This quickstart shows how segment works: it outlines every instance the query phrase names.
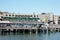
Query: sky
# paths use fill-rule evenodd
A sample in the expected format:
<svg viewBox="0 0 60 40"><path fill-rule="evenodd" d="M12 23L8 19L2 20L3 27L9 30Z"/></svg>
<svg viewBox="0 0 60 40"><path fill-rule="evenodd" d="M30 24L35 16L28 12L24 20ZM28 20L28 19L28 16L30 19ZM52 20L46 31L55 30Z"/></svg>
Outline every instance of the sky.
<svg viewBox="0 0 60 40"><path fill-rule="evenodd" d="M46 13L54 13L56 15L60 15L60 0L0 0L0 11L8 12L21 14L32 14L34 11L35 14Z"/></svg>

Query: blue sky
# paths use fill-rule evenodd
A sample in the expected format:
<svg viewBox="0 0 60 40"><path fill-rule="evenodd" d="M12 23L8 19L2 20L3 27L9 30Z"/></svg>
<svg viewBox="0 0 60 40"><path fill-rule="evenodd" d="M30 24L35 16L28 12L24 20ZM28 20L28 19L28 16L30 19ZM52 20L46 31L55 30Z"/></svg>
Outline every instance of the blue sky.
<svg viewBox="0 0 60 40"><path fill-rule="evenodd" d="M0 11L12 12L13 14L13 12L17 13L21 13L25 14L23 13L28 14L28 13L32 14L34 11L36 15L37 14L44 12L46 13L50 12L54 13L56 15L60 15L59 12L60 14L60 0L0 0Z"/></svg>

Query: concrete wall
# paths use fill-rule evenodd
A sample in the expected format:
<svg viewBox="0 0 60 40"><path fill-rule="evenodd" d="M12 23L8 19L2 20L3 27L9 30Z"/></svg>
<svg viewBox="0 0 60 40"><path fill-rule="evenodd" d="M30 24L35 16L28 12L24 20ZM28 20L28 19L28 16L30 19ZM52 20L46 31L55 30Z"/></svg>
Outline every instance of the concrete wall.
<svg viewBox="0 0 60 40"><path fill-rule="evenodd" d="M58 15L57 17L55 14L54 19L55 24L58 24Z"/></svg>

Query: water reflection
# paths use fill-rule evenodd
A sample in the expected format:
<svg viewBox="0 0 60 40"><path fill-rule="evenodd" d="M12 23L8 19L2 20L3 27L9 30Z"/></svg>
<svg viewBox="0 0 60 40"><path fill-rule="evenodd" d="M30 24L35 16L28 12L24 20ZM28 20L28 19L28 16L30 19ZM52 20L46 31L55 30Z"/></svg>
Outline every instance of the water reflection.
<svg viewBox="0 0 60 40"><path fill-rule="evenodd" d="M4 32L0 33L0 40L60 40L59 36L60 38L59 34L60 36L60 32L56 32L50 33L46 34L48 33L36 33L38 34L34 33L29 34L31 33L25 33L13 32L15 33L11 32Z"/></svg>

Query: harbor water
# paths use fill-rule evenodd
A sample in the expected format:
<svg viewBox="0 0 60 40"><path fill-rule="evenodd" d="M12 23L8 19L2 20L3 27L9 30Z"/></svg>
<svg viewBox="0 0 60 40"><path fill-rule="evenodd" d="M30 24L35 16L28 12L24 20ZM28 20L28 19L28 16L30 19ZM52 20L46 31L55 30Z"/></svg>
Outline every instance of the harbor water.
<svg viewBox="0 0 60 40"><path fill-rule="evenodd" d="M60 40L60 32L56 32L44 33L36 33L38 34L34 33L18 33L20 32L16 33L18 32L14 33L10 32L11 33L5 32L1 33L0 34L0 40Z"/></svg>

